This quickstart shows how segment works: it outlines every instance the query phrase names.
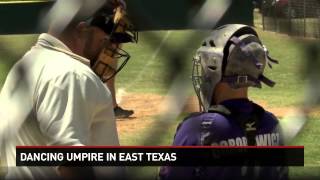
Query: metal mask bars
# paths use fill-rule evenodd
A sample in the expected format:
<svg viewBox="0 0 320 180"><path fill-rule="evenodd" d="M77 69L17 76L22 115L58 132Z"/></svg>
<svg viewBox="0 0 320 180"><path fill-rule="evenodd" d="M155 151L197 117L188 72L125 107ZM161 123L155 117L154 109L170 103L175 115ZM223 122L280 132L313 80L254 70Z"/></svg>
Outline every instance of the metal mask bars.
<svg viewBox="0 0 320 180"><path fill-rule="evenodd" d="M94 71L100 78L103 82L107 82L107 81L115 76L118 72L122 70L122 69L126 64L130 58L130 55L125 51L116 45L116 47L111 47L110 45L104 47L99 55L97 60L93 66L91 67Z"/></svg>

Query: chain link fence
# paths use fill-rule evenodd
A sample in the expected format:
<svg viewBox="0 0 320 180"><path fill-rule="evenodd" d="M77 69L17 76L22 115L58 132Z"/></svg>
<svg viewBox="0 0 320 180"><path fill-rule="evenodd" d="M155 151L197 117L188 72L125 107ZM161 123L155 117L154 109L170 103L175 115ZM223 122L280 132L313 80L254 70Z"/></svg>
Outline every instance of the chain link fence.
<svg viewBox="0 0 320 180"><path fill-rule="evenodd" d="M320 38L320 0L264 0L261 2L262 24L264 30L274 31L276 32L283 33L295 36L306 37Z"/></svg>

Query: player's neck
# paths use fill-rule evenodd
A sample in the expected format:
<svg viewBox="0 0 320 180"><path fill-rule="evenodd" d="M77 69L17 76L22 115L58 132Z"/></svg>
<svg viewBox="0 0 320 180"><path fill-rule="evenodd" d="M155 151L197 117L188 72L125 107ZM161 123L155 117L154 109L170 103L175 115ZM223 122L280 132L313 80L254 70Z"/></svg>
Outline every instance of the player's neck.
<svg viewBox="0 0 320 180"><path fill-rule="evenodd" d="M216 87L213 99L216 105L224 101L233 99L237 99L248 98L248 88L243 88L235 89L231 88L226 84L221 84Z"/></svg>

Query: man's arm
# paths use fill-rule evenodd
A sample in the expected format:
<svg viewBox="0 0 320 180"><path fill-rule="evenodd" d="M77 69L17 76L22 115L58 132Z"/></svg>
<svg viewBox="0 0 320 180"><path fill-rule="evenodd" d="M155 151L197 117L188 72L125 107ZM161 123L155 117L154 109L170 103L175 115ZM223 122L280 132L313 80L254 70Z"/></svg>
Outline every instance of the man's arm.
<svg viewBox="0 0 320 180"><path fill-rule="evenodd" d="M70 73L62 75L53 79L39 87L39 92L36 103L36 112L41 131L49 140L48 145L88 145L90 142L90 128L92 124L93 110L95 107L95 100L99 90L91 78L71 72ZM89 167L85 168L81 168L81 172L78 167L67 167L63 165L57 168L59 175L67 179L94 179L93 168Z"/></svg>
<svg viewBox="0 0 320 180"><path fill-rule="evenodd" d="M36 113L40 128L43 134L49 138L49 145L86 145L89 141L89 133L91 124L92 108L90 106L93 98L91 93L95 93L90 87L90 79L72 72L59 76L53 79L39 87L39 91L36 102Z"/></svg>

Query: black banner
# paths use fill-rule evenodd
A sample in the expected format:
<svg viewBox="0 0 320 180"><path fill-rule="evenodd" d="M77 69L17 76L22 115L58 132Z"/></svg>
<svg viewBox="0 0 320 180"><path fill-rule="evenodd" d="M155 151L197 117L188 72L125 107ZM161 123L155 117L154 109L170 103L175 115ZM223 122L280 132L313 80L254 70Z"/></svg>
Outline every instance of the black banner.
<svg viewBox="0 0 320 180"><path fill-rule="evenodd" d="M163 146L120 147L111 147L107 146L101 147L73 146L61 147L57 146L53 147L48 146L36 147L20 147L16 148L16 162L17 166L56 166L60 165L69 166L304 166L304 149L302 146L288 147L218 147L208 146L204 147L192 146L173 147Z"/></svg>

